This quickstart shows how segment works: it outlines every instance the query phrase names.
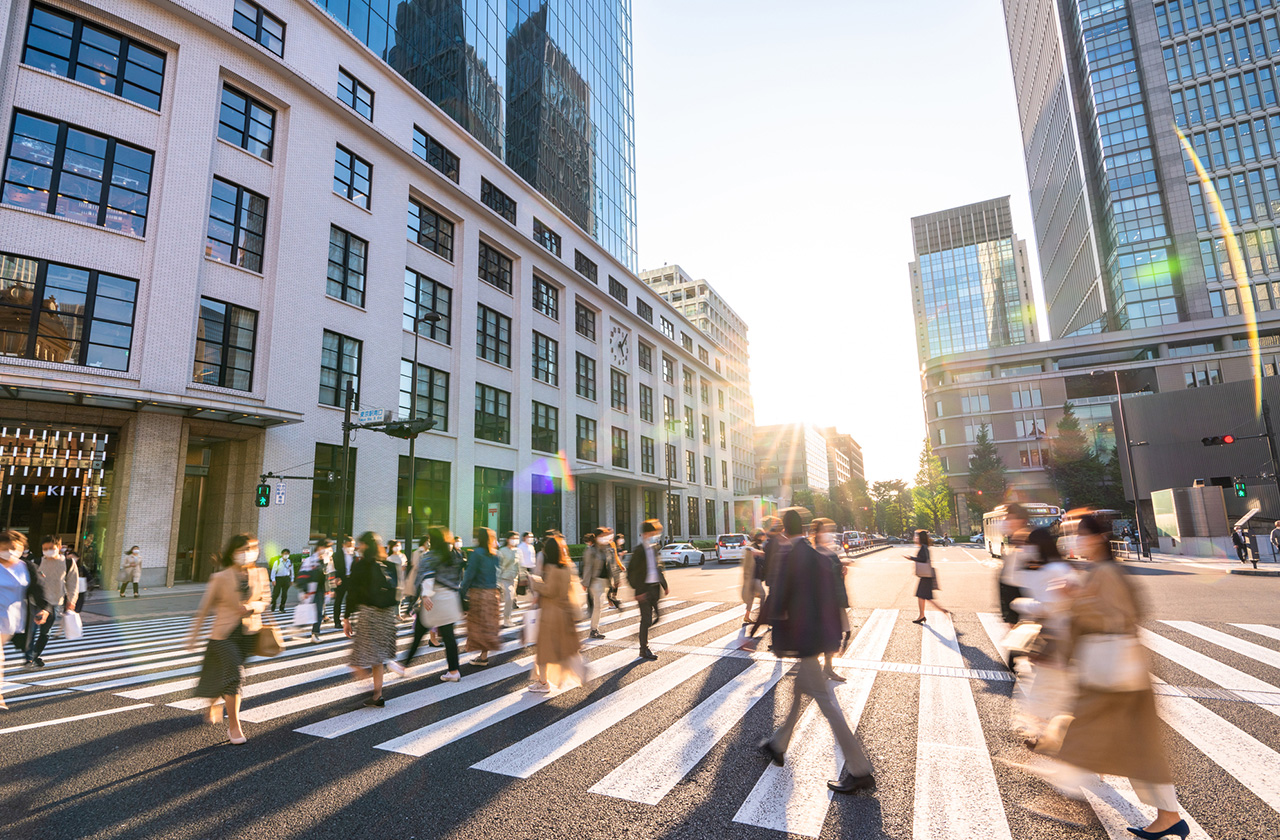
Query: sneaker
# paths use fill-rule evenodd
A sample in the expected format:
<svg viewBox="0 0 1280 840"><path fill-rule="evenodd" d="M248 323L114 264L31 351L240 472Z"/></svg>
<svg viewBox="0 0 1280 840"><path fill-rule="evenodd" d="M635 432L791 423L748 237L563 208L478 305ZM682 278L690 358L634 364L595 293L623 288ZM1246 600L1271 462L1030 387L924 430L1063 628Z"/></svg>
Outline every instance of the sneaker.
<svg viewBox="0 0 1280 840"><path fill-rule="evenodd" d="M46 666L42 658L36 657L33 661L34 666L37 668L42 668Z"/></svg>
<svg viewBox="0 0 1280 840"><path fill-rule="evenodd" d="M380 708L385 707L385 698L381 696L375 697L377 698L371 696L364 701L363 705L366 707L375 707Z"/></svg>
<svg viewBox="0 0 1280 840"><path fill-rule="evenodd" d="M442 674L440 679L444 682L456 682L460 681L460 673L456 672L447 672Z"/></svg>
<svg viewBox="0 0 1280 840"><path fill-rule="evenodd" d="M533 693L549 693L550 689L549 685L545 683L534 683L529 686L528 690Z"/></svg>
<svg viewBox="0 0 1280 840"><path fill-rule="evenodd" d="M405 667L396 661L390 661L386 663L386 667L398 676L403 677L405 674Z"/></svg>
<svg viewBox="0 0 1280 840"><path fill-rule="evenodd" d="M312 634L309 641L313 644L319 643L320 637L316 634Z"/></svg>

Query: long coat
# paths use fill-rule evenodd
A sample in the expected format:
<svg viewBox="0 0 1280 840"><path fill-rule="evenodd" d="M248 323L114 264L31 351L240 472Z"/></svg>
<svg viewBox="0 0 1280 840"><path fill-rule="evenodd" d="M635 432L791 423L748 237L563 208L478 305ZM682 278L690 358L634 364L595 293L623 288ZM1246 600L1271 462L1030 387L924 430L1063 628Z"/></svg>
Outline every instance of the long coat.
<svg viewBox="0 0 1280 840"><path fill-rule="evenodd" d="M571 589L581 585L569 568L546 563L541 581L535 580L533 585L539 596L538 605L540 611L535 656L536 663L543 672L548 683L558 688L585 682L585 667L580 654L581 647L575 624L578 610L571 598Z"/></svg>
<svg viewBox="0 0 1280 840"><path fill-rule="evenodd" d="M842 632L840 599L836 591L831 555L820 552L806 539L798 539L794 543L777 575L775 587L769 594L768 605L770 621L773 625L773 650L781 655L808 657L839 650Z"/></svg>
<svg viewBox="0 0 1280 840"><path fill-rule="evenodd" d="M126 554L121 562L120 573L120 579L122 583L141 583L141 578L142 562L140 557L130 554Z"/></svg>
<svg viewBox="0 0 1280 840"><path fill-rule="evenodd" d="M1129 692L1103 692L1081 688L1075 705L1073 721L1066 732L1058 757L1068 763L1096 773L1123 776L1156 784L1173 782L1170 766L1162 744L1162 734L1152 689L1149 684L1141 690ZM1112 560L1093 563L1081 589L1071 601L1070 643L1073 650L1083 636L1091 634L1135 634L1141 615L1136 588L1126 572Z"/></svg>

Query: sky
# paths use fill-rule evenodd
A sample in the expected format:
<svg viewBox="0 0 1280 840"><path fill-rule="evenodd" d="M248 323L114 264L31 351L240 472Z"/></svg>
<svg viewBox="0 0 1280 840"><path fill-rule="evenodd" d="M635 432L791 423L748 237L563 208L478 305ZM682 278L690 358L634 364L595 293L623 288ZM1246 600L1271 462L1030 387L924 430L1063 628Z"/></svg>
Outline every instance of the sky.
<svg viewBox="0 0 1280 840"><path fill-rule="evenodd" d="M638 239L641 270L674 263L714 286L748 324L756 425L802 421L839 427L862 444L867 480L914 479L925 433L909 282L911 217L1009 194L1015 233L1026 240L1039 302L1039 274L1001 0L793 0L786 4L756 0L633 0Z"/></svg>

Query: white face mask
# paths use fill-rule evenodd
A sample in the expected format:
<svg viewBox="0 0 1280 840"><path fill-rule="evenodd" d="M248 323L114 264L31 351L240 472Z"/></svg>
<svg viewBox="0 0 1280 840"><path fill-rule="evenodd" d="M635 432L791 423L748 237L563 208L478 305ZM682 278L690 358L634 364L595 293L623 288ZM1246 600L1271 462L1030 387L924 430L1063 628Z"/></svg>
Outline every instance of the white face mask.
<svg viewBox="0 0 1280 840"><path fill-rule="evenodd" d="M647 545L652 546L656 546L659 542L661 538L659 534L655 534L646 537L644 541Z"/></svg>
<svg viewBox="0 0 1280 840"><path fill-rule="evenodd" d="M6 550L4 551L0 551L0 560L11 561L18 560L22 554L16 550Z"/></svg>
<svg viewBox="0 0 1280 840"><path fill-rule="evenodd" d="M138 556L140 552L138 552L140 551L135 549L129 553L133 556Z"/></svg>
<svg viewBox="0 0 1280 840"><path fill-rule="evenodd" d="M519 541L517 538L510 538L507 542L509 547L515 547L518 545Z"/></svg>
<svg viewBox="0 0 1280 840"><path fill-rule="evenodd" d="M49 558L53 558L57 557L59 553L57 549L47 549L43 551L43 556Z"/></svg>
<svg viewBox="0 0 1280 840"><path fill-rule="evenodd" d="M526 544L531 546L534 545L535 541L533 538L529 538L525 540Z"/></svg>
<svg viewBox="0 0 1280 840"><path fill-rule="evenodd" d="M255 548L241 551L237 553L237 559L240 564L245 565L250 565L255 564L259 556L259 550Z"/></svg>
<svg viewBox="0 0 1280 840"><path fill-rule="evenodd" d="M828 533L818 534L818 544L821 546L828 547L835 544L835 538L833 534Z"/></svg>

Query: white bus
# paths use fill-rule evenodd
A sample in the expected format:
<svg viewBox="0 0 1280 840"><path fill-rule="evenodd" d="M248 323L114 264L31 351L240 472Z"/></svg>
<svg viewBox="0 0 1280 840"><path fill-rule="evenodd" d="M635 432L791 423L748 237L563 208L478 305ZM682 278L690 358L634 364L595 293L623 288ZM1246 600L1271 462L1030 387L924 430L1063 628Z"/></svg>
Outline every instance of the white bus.
<svg viewBox="0 0 1280 840"><path fill-rule="evenodd" d="M1002 556L1003 547L1007 540L1003 527L1004 521L1008 518L1007 505L1002 505L983 515L983 528L984 542L989 553L994 557ZM1060 507L1044 504L1029 503L1021 505L1028 514L1030 528L1052 528L1060 522L1063 511Z"/></svg>

